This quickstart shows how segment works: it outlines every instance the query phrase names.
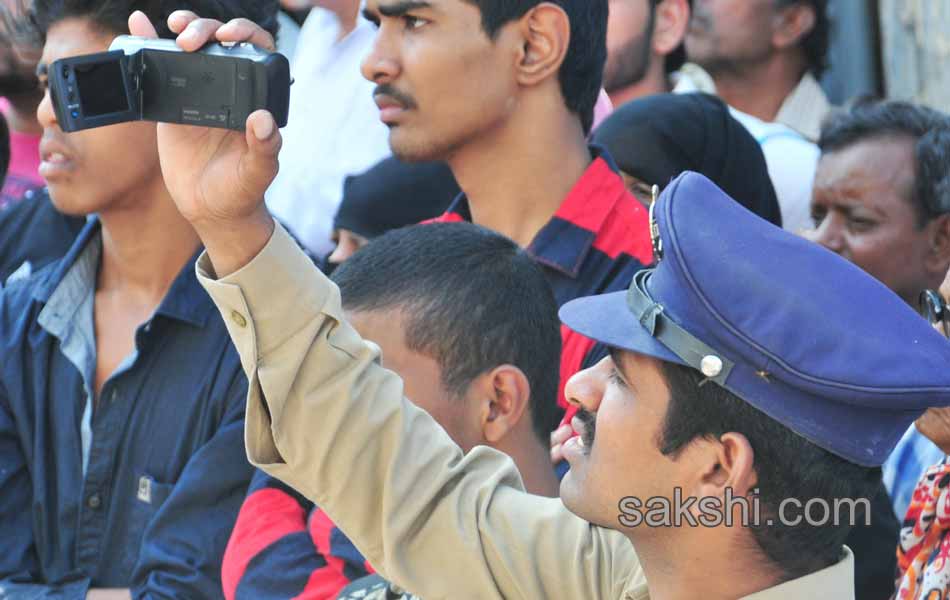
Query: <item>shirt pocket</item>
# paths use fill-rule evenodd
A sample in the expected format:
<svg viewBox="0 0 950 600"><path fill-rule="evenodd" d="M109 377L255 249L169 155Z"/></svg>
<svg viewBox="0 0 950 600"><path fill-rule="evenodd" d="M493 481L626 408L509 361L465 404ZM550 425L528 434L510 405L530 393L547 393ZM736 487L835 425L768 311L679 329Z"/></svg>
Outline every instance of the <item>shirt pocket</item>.
<svg viewBox="0 0 950 600"><path fill-rule="evenodd" d="M131 574L142 554L145 533L157 513L174 489L174 485L160 482L146 473L138 472L133 482L135 487L131 490L125 492L132 494L131 508L128 521L127 539L129 540L128 549L123 558L123 572Z"/></svg>

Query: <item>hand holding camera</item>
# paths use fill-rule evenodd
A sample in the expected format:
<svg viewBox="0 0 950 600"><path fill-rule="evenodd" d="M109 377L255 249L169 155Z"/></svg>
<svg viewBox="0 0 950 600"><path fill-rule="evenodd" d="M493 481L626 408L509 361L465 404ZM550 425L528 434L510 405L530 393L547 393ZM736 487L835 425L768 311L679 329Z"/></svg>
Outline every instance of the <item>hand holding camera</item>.
<svg viewBox="0 0 950 600"><path fill-rule="evenodd" d="M165 183L180 212L195 228L205 245L218 277L230 274L246 264L263 249L273 232L274 224L264 204L264 193L277 174L281 137L276 120L267 110L257 110L248 115L244 132L225 129L164 123L158 125L159 154ZM181 50L194 53L212 42L247 43L267 51L275 51L274 39L265 31L246 19L237 19L225 24L212 19L202 19L189 11L175 11L168 19L170 30L179 34L176 43ZM146 38L157 38L156 30L143 13L137 11L128 19L131 35Z"/></svg>

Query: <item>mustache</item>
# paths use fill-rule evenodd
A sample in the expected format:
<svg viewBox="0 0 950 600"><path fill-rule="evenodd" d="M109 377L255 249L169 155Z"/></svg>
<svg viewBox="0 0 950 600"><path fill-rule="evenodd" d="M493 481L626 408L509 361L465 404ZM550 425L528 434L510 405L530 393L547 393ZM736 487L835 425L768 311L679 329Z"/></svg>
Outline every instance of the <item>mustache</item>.
<svg viewBox="0 0 950 600"><path fill-rule="evenodd" d="M582 439L584 443L585 449L589 452L594 440L596 424L596 418L594 414L582 408L580 408L575 416L583 425L583 430Z"/></svg>
<svg viewBox="0 0 950 600"><path fill-rule="evenodd" d="M373 93L374 98L381 95L389 98L400 104L406 109L412 109L416 108L416 103L410 96L398 90L390 84L381 84L376 87Z"/></svg>

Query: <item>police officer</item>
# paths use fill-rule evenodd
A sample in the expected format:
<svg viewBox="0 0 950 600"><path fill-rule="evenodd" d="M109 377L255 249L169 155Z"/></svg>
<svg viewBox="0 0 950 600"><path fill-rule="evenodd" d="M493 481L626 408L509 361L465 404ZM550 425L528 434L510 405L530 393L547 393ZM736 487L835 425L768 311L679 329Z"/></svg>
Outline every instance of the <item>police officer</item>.
<svg viewBox="0 0 950 600"><path fill-rule="evenodd" d="M194 224L208 250L198 264L199 276L225 318L250 380L245 436L251 461L323 507L384 576L423 598L853 598L852 554L842 543L856 514L841 514L841 506L858 505L879 483L879 466L908 425L929 406L950 404L950 346L894 294L842 258L755 218L699 174L685 174L669 186L655 207L654 236L659 265L634 279L628 291L574 301L561 309L564 322L613 349L610 357L571 380L567 394L584 409L574 424L583 435L564 450L573 466L562 485L562 501L529 496L509 458L483 447L464 455L430 417L403 398L400 378L380 367L376 347L362 340L343 319L338 293L266 212L261 197L275 170L280 137L269 114L252 114L246 135L162 126L159 151L200 158L165 175L179 209ZM212 38L269 44L262 32L242 21L225 26L176 12L172 28L191 32L179 42L191 50ZM418 9L437 13L460 0L434 1ZM132 16L132 33L149 33L140 16Z"/></svg>

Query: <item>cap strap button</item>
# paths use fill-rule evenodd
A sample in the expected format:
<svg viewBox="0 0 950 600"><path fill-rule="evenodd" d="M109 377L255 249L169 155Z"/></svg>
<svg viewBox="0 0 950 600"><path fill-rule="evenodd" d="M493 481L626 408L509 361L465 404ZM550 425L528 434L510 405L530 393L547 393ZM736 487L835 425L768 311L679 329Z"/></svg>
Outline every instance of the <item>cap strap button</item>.
<svg viewBox="0 0 950 600"><path fill-rule="evenodd" d="M718 356L708 355L701 360L700 366L700 370L706 377L711 378L717 377L723 371L723 362Z"/></svg>

